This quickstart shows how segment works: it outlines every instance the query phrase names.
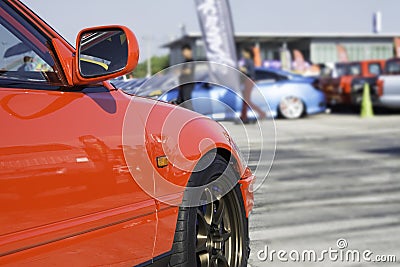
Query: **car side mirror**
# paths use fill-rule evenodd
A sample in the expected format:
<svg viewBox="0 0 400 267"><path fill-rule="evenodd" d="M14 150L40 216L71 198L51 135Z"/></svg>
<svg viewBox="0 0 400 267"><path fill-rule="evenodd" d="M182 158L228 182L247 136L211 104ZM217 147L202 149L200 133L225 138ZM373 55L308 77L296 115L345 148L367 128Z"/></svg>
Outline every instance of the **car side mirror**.
<svg viewBox="0 0 400 267"><path fill-rule="evenodd" d="M126 74L132 71L137 66L139 55L139 47L135 35L127 28L123 26L105 26L86 29L82 30L78 35L76 43L75 70L75 75L74 79L76 84L91 83L112 79Z"/></svg>

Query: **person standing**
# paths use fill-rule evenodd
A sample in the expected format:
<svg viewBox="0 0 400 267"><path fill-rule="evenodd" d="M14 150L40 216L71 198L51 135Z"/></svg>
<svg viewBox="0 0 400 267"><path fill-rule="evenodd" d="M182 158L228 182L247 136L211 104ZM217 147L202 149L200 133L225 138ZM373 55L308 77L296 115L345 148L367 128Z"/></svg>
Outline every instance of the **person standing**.
<svg viewBox="0 0 400 267"><path fill-rule="evenodd" d="M251 101L251 94L253 89L255 77L254 53L251 47L247 47L242 50L242 55L244 62L243 66L240 67L240 70L250 79L245 79L244 84L244 88L242 92L243 102L241 114L240 119L245 124L249 122L247 114L249 107L258 114L258 119L266 119L266 113L260 108Z"/></svg>
<svg viewBox="0 0 400 267"><path fill-rule="evenodd" d="M179 82L180 84L178 96L178 104L188 109L193 110L193 105L191 100L192 98L192 94L195 84L193 83L194 79L194 71L193 54L191 46L186 44L181 47L181 51L184 58L184 63L186 63L182 65L181 73L179 77Z"/></svg>

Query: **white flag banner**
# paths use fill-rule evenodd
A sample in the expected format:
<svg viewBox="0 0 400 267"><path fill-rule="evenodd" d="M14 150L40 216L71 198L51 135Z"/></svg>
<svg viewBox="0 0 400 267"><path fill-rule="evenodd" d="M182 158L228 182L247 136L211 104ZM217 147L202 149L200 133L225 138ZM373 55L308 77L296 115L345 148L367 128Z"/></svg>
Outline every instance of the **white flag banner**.
<svg viewBox="0 0 400 267"><path fill-rule="evenodd" d="M197 12L204 42L206 51L207 60L210 61L226 65L233 68L237 69L237 55L234 37L234 30L230 7L228 0L195 0ZM211 72L215 79L226 85L227 80L231 89L237 91L239 90L239 79L238 75L233 75L233 77L227 77L228 73L212 69Z"/></svg>

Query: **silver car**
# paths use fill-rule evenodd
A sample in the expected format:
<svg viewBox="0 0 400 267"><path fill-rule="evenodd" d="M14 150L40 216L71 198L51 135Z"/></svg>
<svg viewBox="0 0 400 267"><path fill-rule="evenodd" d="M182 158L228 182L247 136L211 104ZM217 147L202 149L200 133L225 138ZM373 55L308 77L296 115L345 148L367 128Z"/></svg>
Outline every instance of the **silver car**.
<svg viewBox="0 0 400 267"><path fill-rule="evenodd" d="M375 104L377 106L388 108L396 109L400 109L400 58L393 59L389 59L386 63L385 67L385 71L383 75L379 76L378 85L378 93L379 97Z"/></svg>

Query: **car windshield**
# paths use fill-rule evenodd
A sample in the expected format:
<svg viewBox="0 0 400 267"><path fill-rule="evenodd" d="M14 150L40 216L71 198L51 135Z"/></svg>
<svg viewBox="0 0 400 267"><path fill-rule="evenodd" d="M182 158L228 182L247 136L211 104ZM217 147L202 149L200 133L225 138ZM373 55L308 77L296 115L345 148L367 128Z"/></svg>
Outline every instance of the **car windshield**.
<svg viewBox="0 0 400 267"><path fill-rule="evenodd" d="M256 69L256 75L255 80L258 81L278 81L296 78L298 77L302 77L302 76L282 71L277 70L261 69L263 68L259 69Z"/></svg>
<svg viewBox="0 0 400 267"><path fill-rule="evenodd" d="M346 64L337 64L336 66L336 70L337 76L341 76L348 75L348 65Z"/></svg>
<svg viewBox="0 0 400 267"><path fill-rule="evenodd" d="M336 66L336 70L338 77L350 75L353 76L357 76L361 75L361 64L359 63L352 63L350 64L337 64Z"/></svg>

